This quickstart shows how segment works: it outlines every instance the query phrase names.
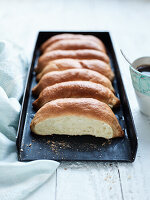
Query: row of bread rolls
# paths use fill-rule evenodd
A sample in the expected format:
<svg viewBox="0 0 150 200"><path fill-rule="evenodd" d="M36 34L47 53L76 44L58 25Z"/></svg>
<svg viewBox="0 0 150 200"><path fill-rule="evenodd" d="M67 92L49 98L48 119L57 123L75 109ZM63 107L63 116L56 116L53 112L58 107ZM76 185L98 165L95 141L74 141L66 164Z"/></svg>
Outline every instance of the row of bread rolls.
<svg viewBox="0 0 150 200"><path fill-rule="evenodd" d="M30 125L32 132L41 135L50 135L54 134L71 135L92 135L98 137L103 137L107 139L124 136L124 134L117 119L111 109L112 108L118 106L120 102L118 98L114 94L114 89L111 82L114 78L114 74L111 69L108 55L107 55L105 46L101 40L94 36L90 35L68 34L60 34L52 37L42 44L41 49L42 54L39 58L37 66L35 70L37 74L36 80L37 78L38 83L32 90L34 96L38 97L33 103L33 108L37 111Z"/></svg>

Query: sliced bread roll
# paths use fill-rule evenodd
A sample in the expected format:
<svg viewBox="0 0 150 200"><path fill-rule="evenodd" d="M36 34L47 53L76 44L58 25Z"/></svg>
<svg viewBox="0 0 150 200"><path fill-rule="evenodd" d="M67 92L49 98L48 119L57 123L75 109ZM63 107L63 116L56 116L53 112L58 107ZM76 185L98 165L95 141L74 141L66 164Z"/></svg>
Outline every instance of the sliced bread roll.
<svg viewBox="0 0 150 200"><path fill-rule="evenodd" d="M74 34L60 34L53 36L47 40L47 41L43 43L41 47L41 51L43 51L49 46L50 46L56 42L63 40L75 40L73 39L78 40L88 40L92 41L96 43L102 47L104 52L106 51L105 48L105 47L102 41L96 37L92 35L88 35Z"/></svg>
<svg viewBox="0 0 150 200"><path fill-rule="evenodd" d="M109 79L97 72L91 70L85 69L71 69L63 71L58 71L50 72L44 75L41 79L39 83L32 89L32 93L35 95L39 95L41 91L47 87L55 84L58 83L70 81L88 81L96 83L101 84L108 88L112 91L114 92L114 90L111 83Z"/></svg>
<svg viewBox="0 0 150 200"><path fill-rule="evenodd" d="M40 73L49 62L58 59L66 58L79 59L96 59L101 60L107 63L109 63L109 57L103 52L95 50L91 50L87 49L85 50L56 50L44 53L40 58L39 58L37 67L35 69L36 73Z"/></svg>
<svg viewBox="0 0 150 200"><path fill-rule="evenodd" d="M93 40L81 40L76 39L72 40L61 40L56 42L49 46L45 49L44 53L47 52L55 50L72 50L87 49L92 49L100 51L103 51L103 47L97 43L92 41Z"/></svg>
<svg viewBox="0 0 150 200"><path fill-rule="evenodd" d="M46 103L35 115L31 123L30 127L32 132L39 135L51 135L55 134L60 135L68 135L75 136L79 135L81 136L86 135L90 135L98 137L102 137L107 139L125 136L119 124L117 119L112 111L108 105L95 99L89 98L81 98L77 99L69 98L67 99L59 99Z"/></svg>
<svg viewBox="0 0 150 200"><path fill-rule="evenodd" d="M65 58L67 59L59 59L52 61L49 62L41 72L42 73L37 74L37 81L39 81L42 77L45 74L49 72L55 71L59 71L71 69L88 69L99 72L101 74L107 77L108 79L113 80L114 76L114 74L111 69L109 64L106 63L102 61L98 60L85 60L69 59Z"/></svg>
<svg viewBox="0 0 150 200"><path fill-rule="evenodd" d="M57 99L64 98L92 98L97 99L107 104L111 107L113 107L119 105L120 101L119 100L111 91L111 90L100 84L94 83L87 81L71 81L69 82L64 82L56 84L52 86L46 87L40 94L38 99L37 99L33 102L33 106L36 110L40 108L45 104L50 101Z"/></svg>

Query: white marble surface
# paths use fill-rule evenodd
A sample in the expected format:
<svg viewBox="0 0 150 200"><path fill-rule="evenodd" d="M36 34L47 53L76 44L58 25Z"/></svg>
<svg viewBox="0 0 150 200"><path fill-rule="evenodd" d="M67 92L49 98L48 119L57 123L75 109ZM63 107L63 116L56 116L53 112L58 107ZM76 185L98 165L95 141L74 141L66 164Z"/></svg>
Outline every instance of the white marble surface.
<svg viewBox="0 0 150 200"><path fill-rule="evenodd" d="M131 82L128 65L121 56L119 49L123 49L131 61L142 56L149 56L150 50L150 1L146 0L141 1L93 0L39 0L0 0L0 39L8 39L15 42L23 47L30 61L38 30L95 30L99 31L106 30L110 31L113 39L120 68L124 83L134 119L139 139L139 146L137 156L135 162L131 164L121 163L109 164L102 163L70 162L62 162L54 176L48 182L30 196L28 200L40 199L49 200L76 200L80 199L85 200L142 200L150 200L150 120L141 114L139 110Z"/></svg>

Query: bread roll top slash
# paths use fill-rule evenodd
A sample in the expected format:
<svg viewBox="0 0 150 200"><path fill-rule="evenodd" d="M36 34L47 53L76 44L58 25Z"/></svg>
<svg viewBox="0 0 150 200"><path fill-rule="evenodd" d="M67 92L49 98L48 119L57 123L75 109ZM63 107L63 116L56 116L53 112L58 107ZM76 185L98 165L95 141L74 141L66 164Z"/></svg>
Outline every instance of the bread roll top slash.
<svg viewBox="0 0 150 200"><path fill-rule="evenodd" d="M49 62L58 59L66 58L79 59L96 59L101 60L107 63L109 63L109 57L103 52L95 50L91 50L85 49L87 50L56 50L44 53L44 54L40 56L37 67L35 69L36 73L40 73Z"/></svg>
<svg viewBox="0 0 150 200"><path fill-rule="evenodd" d="M88 39L82 40L75 39L73 40L61 40L56 42L49 46L45 49L44 53L47 52L55 50L72 50L87 49L91 49L101 51L103 51L103 47L98 44L99 43L94 42L91 40L86 40Z"/></svg>
<svg viewBox="0 0 150 200"><path fill-rule="evenodd" d="M97 72L105 76L110 80L113 80L114 76L114 74L111 69L110 65L102 61L98 60L85 60L69 59L65 58L67 59L59 59L52 61L49 62L44 68L41 73L37 74L37 81L39 81L42 77L45 74L52 71L61 71L71 69L89 69Z"/></svg>
<svg viewBox="0 0 150 200"><path fill-rule="evenodd" d="M58 83L52 86L47 87L42 91L37 99L33 102L33 106L36 110L40 108L45 104L50 101L57 99L66 98L84 98L82 97L88 98L92 98L97 99L107 104L111 107L113 107L118 106L120 102L118 98L111 92L111 90L100 84L95 83L87 81L70 81L66 82Z"/></svg>
<svg viewBox="0 0 150 200"><path fill-rule="evenodd" d="M46 48L50 46L56 42L63 40L85 40L92 41L96 43L101 47L102 47L103 51L106 52L105 46L104 45L102 41L96 37L92 35L88 35L74 34L60 34L53 36L41 45L41 50L42 52L45 51Z"/></svg>
<svg viewBox="0 0 150 200"><path fill-rule="evenodd" d="M125 136L121 128L117 119L112 111L108 105L95 99L89 98L69 98L67 99L59 99L46 103L35 115L31 123L30 127L32 132L39 135L50 135L54 134L69 135L90 135L98 137L102 137L107 139Z"/></svg>
<svg viewBox="0 0 150 200"><path fill-rule="evenodd" d="M70 81L88 81L101 84L108 88L114 92L114 90L111 83L109 79L108 79L104 76L97 72L91 70L85 69L70 69L68 70L62 71L58 71L50 72L44 75L38 84L32 89L32 93L35 95L39 95L41 91L47 87L55 84L58 83Z"/></svg>

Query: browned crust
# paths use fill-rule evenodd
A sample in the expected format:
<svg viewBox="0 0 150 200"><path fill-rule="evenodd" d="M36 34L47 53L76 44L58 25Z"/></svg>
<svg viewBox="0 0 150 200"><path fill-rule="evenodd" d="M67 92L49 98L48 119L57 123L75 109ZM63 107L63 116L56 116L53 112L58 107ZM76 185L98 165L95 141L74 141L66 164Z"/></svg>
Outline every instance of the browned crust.
<svg viewBox="0 0 150 200"><path fill-rule="evenodd" d="M98 44L103 47L103 51L105 52L105 50L106 52L105 47L102 41L96 37L92 35L88 35L74 34L60 34L53 36L47 40L47 41L43 43L41 47L41 51L43 51L49 46L56 42L60 41L61 40L72 40L76 39L80 40L84 40L84 39L92 41Z"/></svg>
<svg viewBox="0 0 150 200"><path fill-rule="evenodd" d="M113 131L113 138L118 137L122 137L124 136L124 132L122 130L120 125L119 124L117 119L112 111L107 104L106 104L95 99L89 98L72 99L68 98L69 99L59 99L49 102L42 107L35 115L31 123L30 127L33 132L36 125L37 124L42 121L48 118L54 118L62 116L73 115L86 117L102 121L108 124L112 127Z"/></svg>
<svg viewBox="0 0 150 200"><path fill-rule="evenodd" d="M36 78L38 82L41 79L44 74L54 71L61 71L71 69L82 69L82 68L81 64L76 60L74 59L70 59L64 58L66 59L59 59L52 61L49 62L41 72L42 73L37 74L37 78Z"/></svg>
<svg viewBox="0 0 150 200"><path fill-rule="evenodd" d="M103 60L90 59L92 60L79 60L80 65L81 63L82 68L88 69L99 72L101 74L105 76L110 80L112 81L114 78L114 74L112 70L111 69L110 64L106 64L108 63L101 61Z"/></svg>
<svg viewBox="0 0 150 200"><path fill-rule="evenodd" d="M83 60L69 59L65 58L67 59L59 59L49 62L42 71L42 72L37 75L37 81L39 81L43 75L49 72L54 71L59 71L71 69L76 69L74 68L81 69L89 69L98 72L103 75L107 77L108 79L112 81L114 77L114 74L111 69L109 64L106 63L102 61L98 60Z"/></svg>
<svg viewBox="0 0 150 200"><path fill-rule="evenodd" d="M59 50L51 51L46 53L39 57L38 64L35 70L38 73L40 73L49 62L58 59L66 58L79 59L96 59L101 60L107 63L109 63L109 57L103 52L95 50L91 50L85 49L87 50Z"/></svg>
<svg viewBox="0 0 150 200"><path fill-rule="evenodd" d="M82 40L77 39L71 40L67 39L69 40L62 40L58 41L47 47L44 51L44 53L47 52L55 50L72 50L87 49L92 49L100 51L104 51L103 46L99 45L98 43L94 42L91 40L86 40L88 39Z"/></svg>
<svg viewBox="0 0 150 200"><path fill-rule="evenodd" d="M70 81L88 81L96 83L101 84L108 88L114 92L114 90L111 83L109 79L97 72L91 70L85 69L70 69L68 70L62 71L58 71L50 72L44 75L41 79L39 83L32 89L32 93L35 95L39 95L41 91L47 87L55 84L58 83Z"/></svg>
<svg viewBox="0 0 150 200"><path fill-rule="evenodd" d="M56 99L65 98L92 98L97 99L111 106L111 107L118 106L120 101L119 100L109 89L104 86L100 84L93 83L88 81L71 81L69 82L64 82L56 84L52 86L47 87L40 93L39 98L34 101L33 103L33 107L36 109L38 109L48 102Z"/></svg>

